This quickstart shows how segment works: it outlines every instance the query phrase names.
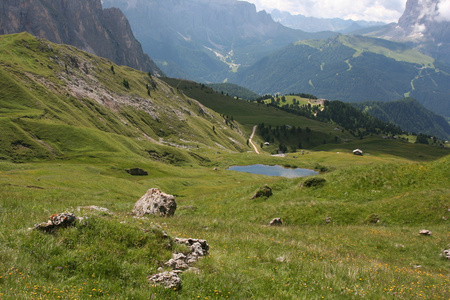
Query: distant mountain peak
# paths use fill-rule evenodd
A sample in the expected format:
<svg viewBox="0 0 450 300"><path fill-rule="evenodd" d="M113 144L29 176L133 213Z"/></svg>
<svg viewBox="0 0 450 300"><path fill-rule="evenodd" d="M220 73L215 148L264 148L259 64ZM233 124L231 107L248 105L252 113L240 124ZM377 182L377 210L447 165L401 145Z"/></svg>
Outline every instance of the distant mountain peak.
<svg viewBox="0 0 450 300"><path fill-rule="evenodd" d="M393 24L375 32L369 33L369 35L391 40L410 43L419 49L423 53L429 55L438 60L450 64L450 1L446 0L408 0L406 6L404 13L397 24Z"/></svg>

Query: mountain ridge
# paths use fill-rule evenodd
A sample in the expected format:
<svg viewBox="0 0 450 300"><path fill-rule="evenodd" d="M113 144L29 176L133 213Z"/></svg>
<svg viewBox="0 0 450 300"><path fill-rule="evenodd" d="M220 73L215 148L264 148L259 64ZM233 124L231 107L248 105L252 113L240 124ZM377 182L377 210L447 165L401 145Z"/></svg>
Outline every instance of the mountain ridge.
<svg viewBox="0 0 450 300"><path fill-rule="evenodd" d="M379 27L387 24L380 22L371 22L359 20L352 20L350 19L346 20L338 18L325 18L307 17L301 14L293 15L291 13L274 9L270 13L275 21L279 22L285 26L296 29L299 29L308 32L330 31L342 33L349 33L363 29L368 30L373 27Z"/></svg>
<svg viewBox="0 0 450 300"><path fill-rule="evenodd" d="M34 35L56 43L73 45L92 54L107 58L121 65L126 65L136 69L152 73L159 76L163 74L150 57L144 53L140 43L135 39L128 21L123 13L118 8L103 9L101 0L81 0L77 1L65 0L19 0L15 1L2 1L0 8L0 34L7 34L18 33L26 31Z"/></svg>

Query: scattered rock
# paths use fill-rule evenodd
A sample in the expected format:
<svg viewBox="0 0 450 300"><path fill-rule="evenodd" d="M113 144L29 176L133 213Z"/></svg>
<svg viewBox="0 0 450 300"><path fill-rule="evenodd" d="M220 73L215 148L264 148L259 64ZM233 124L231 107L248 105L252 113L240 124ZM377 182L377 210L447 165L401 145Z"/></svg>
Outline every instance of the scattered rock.
<svg viewBox="0 0 450 300"><path fill-rule="evenodd" d="M209 245L207 244L206 240L186 238L175 238L175 242L179 244L183 244L190 247L190 253L186 254L182 253L174 253L169 261L164 264L170 267L175 271L169 272L164 272L148 277L149 281L159 285L163 285L167 288L174 289L172 288L181 289L181 280L178 275L185 270L191 271L197 274L201 271L196 268L189 267L194 263L201 257L207 255L209 249ZM161 272L161 267L157 270Z"/></svg>
<svg viewBox="0 0 450 300"><path fill-rule="evenodd" d="M326 181L324 178L317 177L313 177L313 178L308 179L300 186L309 188L314 187L320 187L324 185Z"/></svg>
<svg viewBox="0 0 450 300"><path fill-rule="evenodd" d="M134 214L139 217L141 217L147 214L156 215L165 217L169 216L173 216L177 207L174 196L172 195L166 194L155 188L153 188L148 190L146 194L139 199L136 203L132 212Z"/></svg>
<svg viewBox="0 0 450 300"><path fill-rule="evenodd" d="M281 226L283 223L281 219L282 218L275 218L269 222L269 226Z"/></svg>
<svg viewBox="0 0 450 300"><path fill-rule="evenodd" d="M178 274L180 272L174 271L170 272L166 271L167 272L160 273L150 276L148 276L148 280L152 283L156 284L157 285L163 286L168 289L180 289L181 287L181 279Z"/></svg>
<svg viewBox="0 0 450 300"><path fill-rule="evenodd" d="M170 267L174 270L185 270L189 268L188 259L188 257L182 253L175 253L172 255L172 259L171 259L165 263L165 265Z"/></svg>
<svg viewBox="0 0 450 300"><path fill-rule="evenodd" d="M266 185L264 186L259 188L256 192L252 197L251 199L254 199L262 197L269 197L273 195L272 190L273 189Z"/></svg>
<svg viewBox="0 0 450 300"><path fill-rule="evenodd" d="M444 258L448 259L449 261L450 259L450 249L446 250L444 250L443 253Z"/></svg>
<svg viewBox="0 0 450 300"><path fill-rule="evenodd" d="M420 230L419 234L422 235L427 236L431 236L432 234L432 232L428 230L424 229Z"/></svg>
<svg viewBox="0 0 450 300"><path fill-rule="evenodd" d="M283 263L288 261L286 257L283 256L281 257L276 258L276 261L279 262Z"/></svg>
<svg viewBox="0 0 450 300"><path fill-rule="evenodd" d="M73 225L73 224L76 220L77 219L75 215L71 213L62 213L58 214L54 214L50 216L48 221L43 223L37 224L32 228L35 229L41 230L47 232L52 232L59 228L64 228Z"/></svg>
<svg viewBox="0 0 450 300"><path fill-rule="evenodd" d="M332 223L331 222L332 218L331 217L327 217L325 220L326 224Z"/></svg>
<svg viewBox="0 0 450 300"><path fill-rule="evenodd" d="M175 238L174 241L179 244L184 244L190 247L191 247L191 253L193 250L193 246L199 251L197 243L198 244L199 244L201 248L202 254L198 255L199 256L204 256L208 253L209 249L209 245L208 245L206 240L199 239L185 238ZM199 253L201 252L196 252Z"/></svg>
<svg viewBox="0 0 450 300"><path fill-rule="evenodd" d="M138 168L134 168L130 169L126 169L125 171L131 175L136 176L147 176L148 174L148 172L142 169Z"/></svg>

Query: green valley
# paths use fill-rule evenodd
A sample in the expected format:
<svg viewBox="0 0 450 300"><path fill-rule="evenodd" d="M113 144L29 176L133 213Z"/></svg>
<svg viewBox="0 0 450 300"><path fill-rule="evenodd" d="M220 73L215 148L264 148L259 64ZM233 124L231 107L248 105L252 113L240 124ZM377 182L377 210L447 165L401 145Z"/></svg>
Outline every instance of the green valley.
<svg viewBox="0 0 450 300"><path fill-rule="evenodd" d="M338 124L335 117L313 119L291 113L267 103L236 99L202 84L173 78L160 78L116 64L66 45L58 45L24 33L0 37L0 279L0 299L364 299L450 299L450 261L443 256L443 251L450 248L450 149L409 142L405 139L384 139L381 131L360 136ZM176 252L188 255L190 248L176 243L175 238L205 239L210 251L180 275L182 287L168 289L148 281L148 276L171 269L165 264ZM176 197L177 209L173 217L146 216L138 217L130 214L136 202L152 187ZM230 166L253 164L277 165L314 169L321 173L312 177L288 178L227 171ZM74 225L48 233L31 228L57 213L71 212L79 218ZM280 143L286 144L295 136L303 140L293 153L274 156ZM286 103L306 105L313 100L297 95L284 96ZM272 188L273 196L251 199L256 190L267 185ZM148 175L133 176L125 170L141 167ZM259 125L252 140L261 154L256 154L249 140L254 125ZM266 147L263 128L272 128L268 135L275 140ZM273 218L282 218L281 226L268 226ZM355 117L352 121L363 131L365 125ZM363 151L362 157L351 152L357 147ZM321 102L317 113L329 105ZM429 236L419 234L424 229L431 231Z"/></svg>

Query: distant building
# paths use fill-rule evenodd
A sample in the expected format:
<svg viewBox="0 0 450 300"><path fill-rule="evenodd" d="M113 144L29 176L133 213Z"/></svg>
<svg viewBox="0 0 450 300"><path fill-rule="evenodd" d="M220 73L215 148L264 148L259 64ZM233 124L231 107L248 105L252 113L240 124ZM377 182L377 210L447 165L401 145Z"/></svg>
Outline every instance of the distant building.
<svg viewBox="0 0 450 300"><path fill-rule="evenodd" d="M356 155L363 156L363 151L359 149L355 149L354 151L353 149L353 154Z"/></svg>

